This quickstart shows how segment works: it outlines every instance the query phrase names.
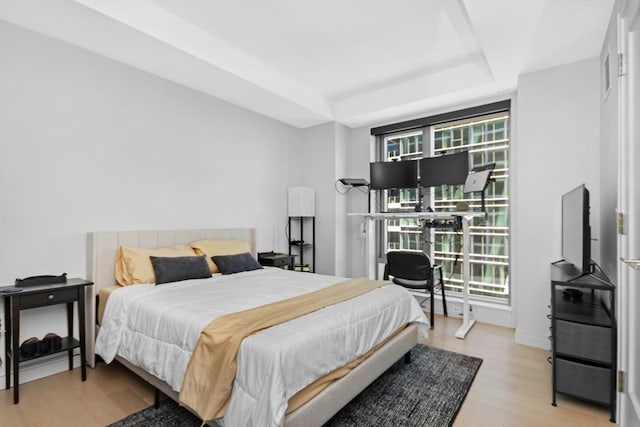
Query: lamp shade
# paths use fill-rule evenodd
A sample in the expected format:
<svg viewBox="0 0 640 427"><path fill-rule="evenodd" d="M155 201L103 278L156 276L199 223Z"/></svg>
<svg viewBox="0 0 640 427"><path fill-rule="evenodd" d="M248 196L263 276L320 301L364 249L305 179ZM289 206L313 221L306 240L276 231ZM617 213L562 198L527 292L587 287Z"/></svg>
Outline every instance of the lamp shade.
<svg viewBox="0 0 640 427"><path fill-rule="evenodd" d="M315 216L315 190L310 187L290 187L288 190L288 216L293 217L311 217Z"/></svg>

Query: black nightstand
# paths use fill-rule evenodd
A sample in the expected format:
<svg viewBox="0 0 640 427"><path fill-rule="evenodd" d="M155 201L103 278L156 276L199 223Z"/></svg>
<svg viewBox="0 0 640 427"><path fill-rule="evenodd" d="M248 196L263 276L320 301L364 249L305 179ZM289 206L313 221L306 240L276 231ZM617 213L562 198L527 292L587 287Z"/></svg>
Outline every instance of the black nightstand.
<svg viewBox="0 0 640 427"><path fill-rule="evenodd" d="M289 255L285 253L276 253L272 251L270 252L264 252L258 253L258 260L261 265L266 266L271 266L280 268L294 270L295 256L293 255Z"/></svg>
<svg viewBox="0 0 640 427"><path fill-rule="evenodd" d="M86 381L85 322L85 287L94 283L83 279L72 278L63 283L46 284L22 287L22 292L7 292L16 288L11 286L0 287L0 292L4 300L6 328L5 347L6 369L5 385L6 389L10 389L11 367L13 368L14 404L19 403L19 366L21 362L38 358L61 352L68 352L69 370L73 370L73 349L80 348L81 381ZM62 338L61 348L47 353L24 357L20 351L20 310L53 305L66 303L67 309L67 330L68 336ZM75 301L78 305L79 325L79 339L73 338L73 306Z"/></svg>

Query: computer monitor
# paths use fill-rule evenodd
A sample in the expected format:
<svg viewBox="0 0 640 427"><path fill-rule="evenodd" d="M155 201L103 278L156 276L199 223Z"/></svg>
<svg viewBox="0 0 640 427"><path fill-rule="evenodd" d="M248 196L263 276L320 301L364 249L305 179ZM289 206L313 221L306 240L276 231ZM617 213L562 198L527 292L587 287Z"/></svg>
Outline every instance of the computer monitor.
<svg viewBox="0 0 640 427"><path fill-rule="evenodd" d="M431 187L448 184L452 185L465 183L469 169L468 164L469 162L468 151L462 151L457 153L433 157L427 157L420 159L420 185L423 187Z"/></svg>
<svg viewBox="0 0 640 427"><path fill-rule="evenodd" d="M417 172L417 160L406 160L402 161L392 161L374 162L370 163L370 173L371 189L378 190L393 188L414 188L418 187Z"/></svg>

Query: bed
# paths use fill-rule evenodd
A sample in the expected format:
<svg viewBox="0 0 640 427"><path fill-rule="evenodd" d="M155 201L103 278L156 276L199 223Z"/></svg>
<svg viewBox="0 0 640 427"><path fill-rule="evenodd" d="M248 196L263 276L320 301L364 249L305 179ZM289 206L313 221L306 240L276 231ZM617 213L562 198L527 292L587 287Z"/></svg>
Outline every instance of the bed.
<svg viewBox="0 0 640 427"><path fill-rule="evenodd" d="M401 287L376 285L375 290L257 332L243 340L237 354L237 372L224 418L216 418L217 422L225 425L250 424L295 426L300 425L321 425L416 344L418 333L425 335L429 325L414 299ZM104 345L107 336L115 336L109 318L125 316L123 307L134 307L139 318L152 299L168 306L148 309L164 312L179 298L198 300L211 292L213 301L222 301L242 311L259 305L257 293L268 302L314 291L322 292L325 288L344 285L346 279L266 268L229 275L214 274L211 279L190 280L162 285L135 285L112 293L107 306L99 344L102 353L112 353L115 358L172 399L182 402L180 390L181 380L187 381L188 375L181 366L185 365L184 349L169 358L172 362L155 363L157 354L166 352L155 345L166 345L163 331L177 329L173 333L183 339L183 347L196 354L199 347L193 348L194 327L198 335L204 320L181 318L168 326L164 326L144 353L136 356L133 350ZM185 244L201 240L237 240L246 242L251 254L256 255L255 229L209 229L205 230L136 231L89 233L88 238L88 270L96 292L115 285L114 268L118 247L154 248ZM319 392L313 391L310 399L285 415L283 411L294 398L292 390L299 391L311 382L309 378L337 372L355 353L369 353L359 364L346 370L347 374L326 386ZM88 364L95 366L95 336L87 338ZM269 384L254 385L255 378L274 377ZM221 308L208 303L203 306L213 311L214 319ZM374 308L376 304L382 307L397 305L398 309ZM392 303L380 302L382 298L398 299ZM161 370L154 364L169 365L170 369ZM88 331L99 331L92 321ZM180 322L188 323L184 330L178 330ZM356 315L374 323L370 327ZM130 293L138 306L126 299ZM231 289L238 289L241 296L231 293ZM336 330L340 330L340 337L331 336ZM128 329L138 331L138 323ZM247 416L249 405L254 413ZM158 320L155 324L163 324L167 320ZM333 349L327 342L337 343ZM97 318L95 310L90 318ZM86 304L94 310L94 304Z"/></svg>

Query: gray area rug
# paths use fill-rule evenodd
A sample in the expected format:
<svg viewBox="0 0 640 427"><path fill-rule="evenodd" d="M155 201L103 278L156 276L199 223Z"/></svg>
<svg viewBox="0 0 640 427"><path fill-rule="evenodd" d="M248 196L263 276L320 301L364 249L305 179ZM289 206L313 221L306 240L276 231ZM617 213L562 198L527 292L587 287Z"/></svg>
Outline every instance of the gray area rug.
<svg viewBox="0 0 640 427"><path fill-rule="evenodd" d="M427 426L432 427L451 426L464 400L483 359L481 359L418 344L411 352L411 363L407 364L401 359L332 418L325 426L330 427L357 426ZM159 409L151 407L129 416L109 426L114 427L149 426L158 427L198 427L202 424L195 416L169 399L162 401Z"/></svg>

